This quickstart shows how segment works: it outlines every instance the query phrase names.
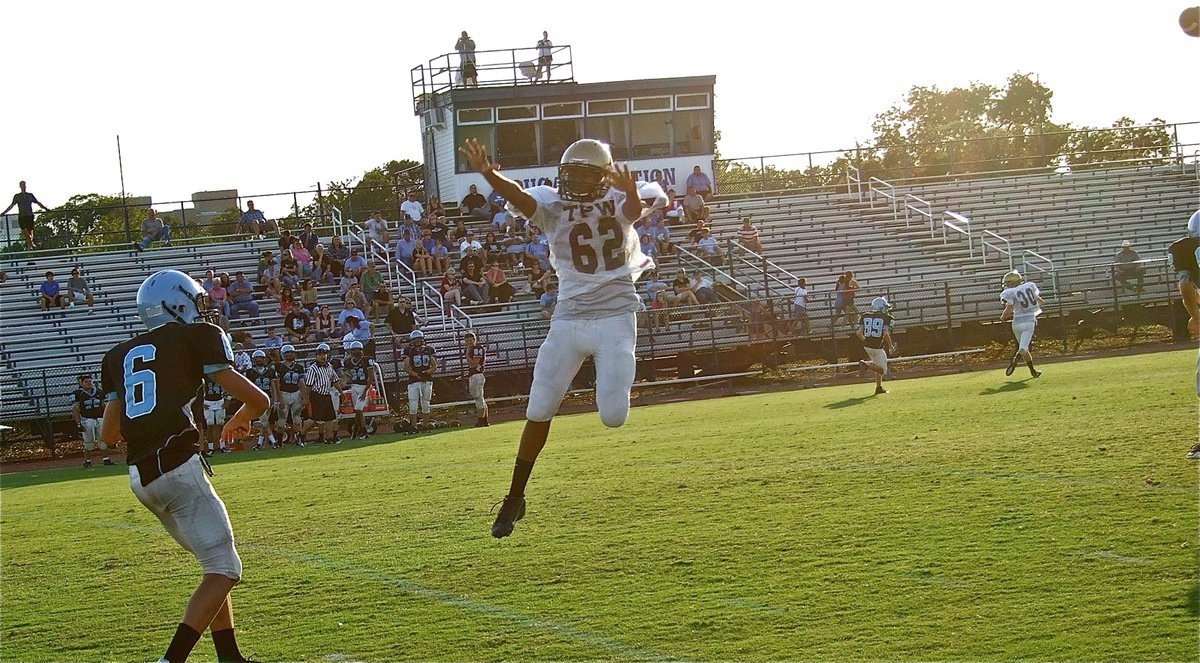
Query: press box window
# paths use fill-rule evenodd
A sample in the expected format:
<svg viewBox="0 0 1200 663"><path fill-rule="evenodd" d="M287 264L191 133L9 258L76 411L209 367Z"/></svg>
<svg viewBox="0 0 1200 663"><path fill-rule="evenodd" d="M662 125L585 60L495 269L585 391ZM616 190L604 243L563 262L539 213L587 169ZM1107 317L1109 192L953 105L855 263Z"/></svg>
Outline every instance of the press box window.
<svg viewBox="0 0 1200 663"><path fill-rule="evenodd" d="M607 117L588 117L586 134L589 138L593 138L607 143L611 146L614 159L619 161L629 159L630 155L628 137L629 115L615 115Z"/></svg>
<svg viewBox="0 0 1200 663"><path fill-rule="evenodd" d="M534 120L538 119L538 107L533 104L528 106L497 107L496 111L497 122L512 122Z"/></svg>
<svg viewBox="0 0 1200 663"><path fill-rule="evenodd" d="M632 118L632 139L633 147L632 154L633 158L657 157L671 155L671 127L672 115L669 113L636 114Z"/></svg>
<svg viewBox="0 0 1200 663"><path fill-rule="evenodd" d="M544 120L542 126L543 164L555 164L559 163L562 153L574 142L583 137L583 119L561 119L559 120Z"/></svg>
<svg viewBox="0 0 1200 663"><path fill-rule="evenodd" d="M496 159L493 136L493 125L460 126L456 128L456 140L458 145L462 145L468 138L473 138L489 148L489 156L492 160ZM456 171L460 173L472 171L466 159L461 153L456 150Z"/></svg>
<svg viewBox="0 0 1200 663"><path fill-rule="evenodd" d="M479 108L477 109L461 109L457 110L457 125L482 124L491 124L493 121L493 108Z"/></svg>
<svg viewBox="0 0 1200 663"><path fill-rule="evenodd" d="M584 117L583 102L572 102L574 103L550 104L544 104L542 107L542 115L543 119L559 118L571 118Z"/></svg>
<svg viewBox="0 0 1200 663"><path fill-rule="evenodd" d="M711 110L696 110L694 111L675 111L674 116L674 130L675 150L676 154L687 155L713 154L712 137L713 131Z"/></svg>
<svg viewBox="0 0 1200 663"><path fill-rule="evenodd" d="M645 97L632 99L632 109L633 113L643 113L665 111L671 110L672 104L672 98L669 96L661 96L659 97Z"/></svg>
<svg viewBox="0 0 1200 663"><path fill-rule="evenodd" d="M536 123L515 123L513 124L501 124L496 126L497 161L506 168L525 167L539 165L536 132Z"/></svg>
<svg viewBox="0 0 1200 663"><path fill-rule="evenodd" d="M676 95L675 100L675 110L701 109L705 109L709 108L709 95L705 93L689 94Z"/></svg>
<svg viewBox="0 0 1200 663"><path fill-rule="evenodd" d="M620 115L628 113L628 99L615 99L613 100L599 100L587 102L587 112L589 116Z"/></svg>

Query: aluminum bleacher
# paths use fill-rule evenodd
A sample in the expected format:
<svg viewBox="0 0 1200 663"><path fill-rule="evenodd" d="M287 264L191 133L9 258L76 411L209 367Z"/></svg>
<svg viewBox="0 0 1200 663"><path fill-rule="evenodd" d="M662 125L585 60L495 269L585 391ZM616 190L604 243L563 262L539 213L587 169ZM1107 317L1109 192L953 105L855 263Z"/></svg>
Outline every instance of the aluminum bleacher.
<svg viewBox="0 0 1200 663"><path fill-rule="evenodd" d="M792 192L712 202L712 229L728 251L723 265L713 265L696 256L686 239L687 226L672 227L679 253L660 259L660 271L668 281L678 267L702 271L717 283L725 301L708 309L676 310L668 328L639 335L639 355L648 358L666 357L698 346L732 348L752 341L744 300L788 296L797 276L808 277L811 309L830 309L833 283L841 272L853 269L862 287L860 299L885 294L896 304L900 324L957 324L997 317L997 283L1009 266L1008 257L994 254L983 260L978 240L985 229L1005 238L1017 267L1026 249L1053 261L1050 295L1083 304L1106 300L1110 281L1107 265L1123 240L1129 240L1142 257L1160 259L1166 246L1181 234L1189 214L1200 206L1200 183L1193 169L1183 173L1178 167L1111 168L1080 172L896 185L894 195L914 195L926 201L937 214L952 210L969 219L973 238L943 231L936 223L894 212L888 200L871 201L849 192ZM137 253L126 249L61 256L32 255L5 258L8 281L0 285L0 410L5 421L66 413L76 373L96 371L106 349L142 330L133 302L140 281L158 269L175 268L200 277L207 271L246 272L252 282L261 250L277 247L274 240L228 239L206 244L176 245ZM524 274L508 272L519 295L509 304L447 309L437 293L438 277L419 278L398 268L389 272L394 294L416 301L431 345L443 349L442 375L458 375L461 370L461 331L473 327L489 347L495 370L525 370L531 365L548 327L533 296L523 291ZM96 304L43 314L37 307L38 288L47 269L63 277L76 265L95 291ZM260 312L256 318L235 321L234 327L260 339L268 326L282 326L277 302L259 294ZM746 215L760 228L764 255L752 255L735 246L736 230ZM389 329L377 323L376 340L386 379L394 378L397 362ZM1170 296L1168 288L1148 288L1145 292L1123 294L1122 302L1154 303ZM351 243L364 241L356 223L348 220L333 227ZM321 288L320 302L340 309L336 288ZM837 333L827 322L814 328L814 335ZM388 261L388 247L377 247L376 261Z"/></svg>

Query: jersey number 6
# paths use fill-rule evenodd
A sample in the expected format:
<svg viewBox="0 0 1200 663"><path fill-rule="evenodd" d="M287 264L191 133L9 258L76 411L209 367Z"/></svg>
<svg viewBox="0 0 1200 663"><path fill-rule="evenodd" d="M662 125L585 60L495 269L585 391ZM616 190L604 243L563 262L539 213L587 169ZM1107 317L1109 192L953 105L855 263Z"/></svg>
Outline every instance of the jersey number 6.
<svg viewBox="0 0 1200 663"><path fill-rule="evenodd" d="M597 231L604 240L600 251L604 262L603 271L611 271L621 268L626 262L623 232L615 217L603 217L598 220ZM590 226L585 223L579 223L570 229L569 236L573 265L578 272L594 275L599 266L599 261L595 250L590 242L594 236Z"/></svg>
<svg viewBox="0 0 1200 663"><path fill-rule="evenodd" d="M134 371L134 363L136 359L145 362L154 361L156 354L155 346L147 344L134 347L126 355L123 363L125 390L125 413L127 418L132 419L149 414L154 408L157 402L156 385L156 375L153 370L146 368Z"/></svg>

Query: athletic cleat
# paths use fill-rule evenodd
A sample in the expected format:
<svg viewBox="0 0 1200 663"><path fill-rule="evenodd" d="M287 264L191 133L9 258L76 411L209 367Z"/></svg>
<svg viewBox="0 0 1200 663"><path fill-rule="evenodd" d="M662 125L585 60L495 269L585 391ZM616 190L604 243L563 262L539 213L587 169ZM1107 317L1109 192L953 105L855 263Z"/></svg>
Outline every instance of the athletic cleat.
<svg viewBox="0 0 1200 663"><path fill-rule="evenodd" d="M1017 365L1016 357L1014 358L1007 367L1005 371L1005 376L1011 376L1014 372Z"/></svg>
<svg viewBox="0 0 1200 663"><path fill-rule="evenodd" d="M1198 444L1193 445L1190 450L1187 454L1187 459L1194 460L1200 460L1200 443L1196 443Z"/></svg>
<svg viewBox="0 0 1200 663"><path fill-rule="evenodd" d="M86 469L90 469L92 466L92 461L90 460L85 460L83 464L83 468Z"/></svg>
<svg viewBox="0 0 1200 663"><path fill-rule="evenodd" d="M1035 369L1031 371L1031 377L1033 378L1037 378L1041 376L1042 372Z"/></svg>
<svg viewBox="0 0 1200 663"><path fill-rule="evenodd" d="M492 526L491 534L495 538L503 538L511 535L515 523L524 517L526 510L526 501L524 497L515 498L507 496L502 500L500 509Z"/></svg>
<svg viewBox="0 0 1200 663"><path fill-rule="evenodd" d="M881 386L877 386L875 391L875 395L885 394L889 392L885 389Z"/></svg>
<svg viewBox="0 0 1200 663"><path fill-rule="evenodd" d="M101 460L103 465L108 465L110 466L115 464L111 459L110 457L105 457Z"/></svg>

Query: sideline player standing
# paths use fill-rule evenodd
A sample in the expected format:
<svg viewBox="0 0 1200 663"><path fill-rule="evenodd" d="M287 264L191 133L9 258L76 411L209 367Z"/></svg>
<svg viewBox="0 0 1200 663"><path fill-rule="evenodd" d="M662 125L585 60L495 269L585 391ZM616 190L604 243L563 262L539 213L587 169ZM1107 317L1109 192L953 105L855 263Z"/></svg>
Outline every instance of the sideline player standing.
<svg viewBox="0 0 1200 663"><path fill-rule="evenodd" d="M427 428L431 423L431 404L433 381L433 375L437 368L436 350L425 344L423 331L415 330L410 333L410 343L405 352L405 369L410 377L408 388L409 409L412 431L420 430L421 417L423 414Z"/></svg>
<svg viewBox="0 0 1200 663"><path fill-rule="evenodd" d="M252 365L245 374L263 392L269 394L273 402L278 402L279 396L278 381L274 369L270 364L266 352L262 350L255 350L252 355ZM272 449L280 447L274 435L271 425L270 419L272 412L268 410L262 414L258 420L259 430L256 445L251 449L255 451L264 449L264 434Z"/></svg>
<svg viewBox="0 0 1200 663"><path fill-rule="evenodd" d="M1012 331L1018 342L1018 348L1005 371L1006 376L1011 376L1020 360L1024 360L1032 377L1037 378L1042 373L1035 369L1030 349L1030 344L1036 328L1036 317L1041 314L1043 302L1036 284L1023 278L1020 273L1014 270L1005 274L1002 281L1004 288L1000 297L1005 306L1000 321L1012 320Z"/></svg>
<svg viewBox="0 0 1200 663"><path fill-rule="evenodd" d="M230 452L225 442L221 437L221 428L226 422L226 392L220 384L206 376L204 383L203 408L203 414L205 422L205 435L207 442L206 455L212 455L215 446L219 446L219 450L223 453Z"/></svg>
<svg viewBox="0 0 1200 663"><path fill-rule="evenodd" d="M276 366L280 395L277 425L284 430L285 438L281 442L290 440L300 447L306 446L303 435L299 432L303 415L303 397L301 391L301 386L304 380L305 366L296 359L296 352L293 345L287 344L280 349L283 361Z"/></svg>
<svg viewBox="0 0 1200 663"><path fill-rule="evenodd" d="M218 660L244 662L235 638L230 592L243 573L226 508L207 478L208 466L198 454L199 434L191 417L189 404L198 396L206 375L244 403L223 428L221 437L228 442L249 431L251 421L270 408L270 398L232 368L233 354L227 335L206 319L213 313L207 293L185 273L166 269L151 276L139 288L136 299L139 316L149 331L109 349L102 363L102 387L107 399L103 422L103 437L110 443L126 441L131 487L140 502L158 517L172 537L199 560L205 575L193 594L163 659L172 663L185 661L205 629L211 629Z"/></svg>
<svg viewBox="0 0 1200 663"><path fill-rule="evenodd" d="M370 389L375 384L375 362L365 357L363 351L363 344L355 339L347 344L349 355L343 365L345 380L349 385L352 397L352 405L355 417L348 438L364 440L368 439L368 434L364 411L369 404L368 394Z"/></svg>
<svg viewBox="0 0 1200 663"><path fill-rule="evenodd" d="M100 389L95 386L91 375L85 374L78 377L79 387L74 393L75 404L72 410L72 416L82 432L84 455L84 462L83 466L86 470L92 466L91 455L97 444L105 454L102 461L105 466L114 464L107 452L108 447L100 434L104 405L103 394Z"/></svg>
<svg viewBox="0 0 1200 663"><path fill-rule="evenodd" d="M489 427L487 403L484 394L486 380L484 370L486 359L486 347L479 343L475 332L470 330L464 334L467 372L468 392L474 400L477 413L477 420L474 427Z"/></svg>
<svg viewBox="0 0 1200 663"><path fill-rule="evenodd" d="M890 303L883 297L876 297L872 302L870 311L862 316L859 321L859 328L856 332L870 361L859 361L859 364L876 374L876 395L887 393L882 384L883 378L888 373L888 351L895 349L890 334L893 327L893 319L890 313Z"/></svg>
<svg viewBox="0 0 1200 663"><path fill-rule="evenodd" d="M537 186L527 190L499 173L489 159L485 146L469 138L460 151L514 211L545 232L549 240L551 262L558 274L560 291L547 337L539 349L526 414L527 421L521 437L510 487L491 529L494 538L507 537L525 513L524 491L536 459L547 441L550 423L573 379L587 357L593 357L596 368L596 401L603 423L611 428L623 425L628 417L630 392L636 369L636 313L641 306L634 283L643 271L654 268L654 262L642 253L634 225L643 213L641 198L654 198L654 208L666 207L666 196L656 183L638 185L627 168L616 169L608 145L592 139L577 140L563 153L558 171L559 187Z"/></svg>

